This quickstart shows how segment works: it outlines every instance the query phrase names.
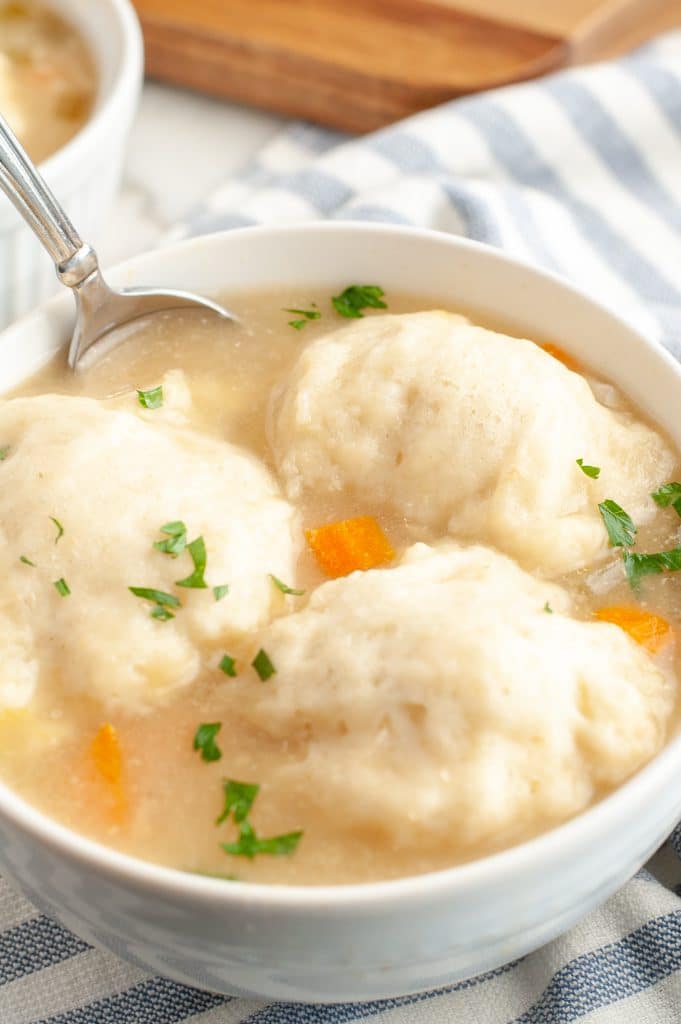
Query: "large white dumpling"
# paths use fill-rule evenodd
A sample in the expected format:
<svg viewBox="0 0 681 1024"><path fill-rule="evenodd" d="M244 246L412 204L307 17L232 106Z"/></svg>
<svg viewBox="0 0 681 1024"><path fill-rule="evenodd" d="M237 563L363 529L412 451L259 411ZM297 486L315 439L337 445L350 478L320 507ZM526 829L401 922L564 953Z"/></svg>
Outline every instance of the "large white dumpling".
<svg viewBox="0 0 681 1024"><path fill-rule="evenodd" d="M563 820L585 808L599 791L622 782L660 749L672 705L673 685L643 650L615 625L571 618L568 592L556 585L534 579L504 556L482 547L462 548L448 542L436 548L417 543L394 569L359 572L318 587L304 610L273 622L260 638L277 671L264 688L251 686L241 708L257 727L281 740L296 754L287 770L292 785L334 810L334 819L344 827L379 831L399 844L427 846L449 834L456 848L488 842L501 844Z"/></svg>
<svg viewBox="0 0 681 1024"><path fill-rule="evenodd" d="M452 535L492 543L530 568L550 576L584 567L607 552L607 537L596 505L609 496L643 524L656 511L648 493L667 478L674 461L670 450L658 433L624 413L600 405L585 379L527 340L512 338L475 326L461 316L436 311L365 318L314 342L300 356L274 408L272 445L289 496L348 494L359 512L385 511L404 516L425 529L422 539ZM587 477L575 462L579 458L602 469L598 480Z"/></svg>
<svg viewBox="0 0 681 1024"><path fill-rule="evenodd" d="M24 706L44 678L46 688L54 677L67 689L94 695L106 704L122 704L134 711L197 677L203 658L216 665L220 650L267 623L283 602L268 573L291 582L295 568L295 513L264 466L249 454L223 441L199 435L175 421L172 407L149 412L136 408L134 397L109 405L90 399L50 395L10 400L0 405L0 446L7 453L0 465L0 571L4 580L0 602L0 708ZM206 589L181 588L175 582L190 575L194 566L187 550L176 558L155 549L162 524L183 520L190 540L203 535L207 552ZM175 595L182 603L168 622L150 617L154 604L132 595L129 586L151 588ZM211 587L228 584L230 593L216 601ZM71 592L62 598L53 583L64 578ZM52 516L63 525L60 539Z"/></svg>

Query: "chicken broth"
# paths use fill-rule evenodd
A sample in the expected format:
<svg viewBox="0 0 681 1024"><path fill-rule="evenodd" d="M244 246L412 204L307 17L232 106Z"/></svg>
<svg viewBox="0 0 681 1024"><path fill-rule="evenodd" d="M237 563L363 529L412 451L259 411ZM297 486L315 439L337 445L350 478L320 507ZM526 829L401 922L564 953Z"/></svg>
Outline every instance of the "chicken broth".
<svg viewBox="0 0 681 1024"><path fill-rule="evenodd" d="M405 696L398 711L379 715L369 742L352 722L358 700L340 694L332 673L339 657L321 652L330 631L310 632L309 649L285 671L285 619L293 623L322 588L329 588L331 608L317 607L315 621L332 620L342 580L357 586L404 571L405 585L348 600L360 607L415 600L440 583L428 575L431 553L420 547L402 570L386 563L331 584L304 539L304 531L353 517L372 515L398 557L418 541L437 547L446 533L465 548L480 541L503 551L465 526L437 529L384 500L368 501L355 486L324 490L316 485L295 495L293 570L286 579L273 566L271 626L207 634L194 678L159 698L110 702L105 688L73 686L74 667L53 635L30 703L0 712L0 770L5 781L28 801L75 830L142 859L186 870L244 880L309 885L391 878L447 867L517 843L551 827L608 792L654 754L673 726L679 665L673 635L681 616L681 580L672 572L650 573L634 592L623 570L623 551L658 552L678 547L681 522L673 506L660 508L650 499L649 521L640 524L634 545L611 547L590 564L547 575L519 556L520 569L495 553L479 556L481 569L454 550L446 580L471 574L475 585L484 588L488 567L538 606L531 630L557 630L563 618L577 620L570 650L600 632L616 647L602 655L618 676L617 658L632 659L631 675L656 673L642 699L664 705L651 728L654 738L624 766L599 770L600 744L576 724L576 748L589 768L559 798L557 790L533 803L532 793L550 784L524 760L531 746L541 751L551 740L533 725L517 748L491 724L498 705L482 692L471 712L455 714L447 737L422 724L429 702ZM243 449L262 461L283 487L286 461L278 453L286 411L284 390L302 353L337 328L365 321L344 319L331 308L328 294L301 292L228 296L241 324L226 324L197 313L176 312L152 319L85 371L71 375L62 353L10 397L57 395L100 399L106 409L126 409L183 445L189 432ZM42 525L32 550L11 550L32 581L30 595L0 594L0 617L18 599L33 607L38 588L51 588L52 632L58 634L62 616L79 601L77 573L87 571L95 581L112 545L125 560L126 541L96 492L72 494L101 525L101 539L73 538L72 508L53 507L42 470L35 475L35 503ZM204 527L207 588L158 588L155 606L121 588L120 601L161 641L183 627L183 614L196 616L234 600L234 580L215 576L216 552ZM468 775L447 764L446 743L472 751L464 769L479 772L481 749L509 749L502 759L507 777L516 776L522 814L509 816L493 808L495 782L483 791L490 810L481 828L469 824L465 793ZM186 547L198 530L187 518L185 537L171 508L158 507L158 529L143 540L158 564L178 577L201 571L201 550ZM659 625L643 620L644 645L631 643L617 614L634 606L655 614ZM620 393L584 372L601 404L646 422ZM291 718L287 694L311 658L320 675ZM596 482L602 468L587 449L573 452L564 472ZM372 625L357 626L348 610L332 642L355 648ZM408 314L431 307L418 297L389 295L389 314ZM119 607L103 604L98 623L103 635L118 630ZM480 656L469 651L470 630L450 660L453 673ZM582 693L564 717L589 717L599 697ZM654 487L681 479L681 467L675 452ZM402 652L399 667L380 662L399 689L401 667L413 652ZM352 773L365 763L370 773L355 794ZM12 526L0 518L6 549L17 544ZM144 483L126 484L129 504L140 500ZM148 583L134 565L125 571L130 586ZM595 624L601 608L622 628ZM438 774L439 797L429 795L430 772ZM481 602L495 628L494 597ZM0 475L11 465L13 440L8 444ZM258 794L225 782L258 783ZM432 701L450 700L444 682ZM163 387L163 404L155 409L154 388ZM572 755L566 747L554 764L566 764ZM490 711L476 726L476 705ZM227 521L233 510L228 502L219 512ZM416 644L414 676L423 650ZM107 601L94 585L92 600ZM133 663L137 651L118 652ZM359 675L373 655L357 662ZM382 313L368 309L365 322ZM343 752L334 769L333 750ZM531 627L518 624L518 637Z"/></svg>
<svg viewBox="0 0 681 1024"><path fill-rule="evenodd" d="M0 111L12 127L34 162L41 162L68 142L91 116L97 85L93 59L77 30L49 8L32 0L0 0Z"/></svg>

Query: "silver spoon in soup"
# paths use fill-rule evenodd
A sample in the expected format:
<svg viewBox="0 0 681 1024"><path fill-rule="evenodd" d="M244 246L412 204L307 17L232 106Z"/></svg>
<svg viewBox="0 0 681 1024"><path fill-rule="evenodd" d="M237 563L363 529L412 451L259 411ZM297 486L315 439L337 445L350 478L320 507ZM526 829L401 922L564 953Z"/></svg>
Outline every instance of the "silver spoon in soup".
<svg viewBox="0 0 681 1024"><path fill-rule="evenodd" d="M52 258L60 281L73 290L76 302L76 319L68 355L69 366L75 370L86 352L116 329L142 317L177 307L201 307L229 320L238 319L228 309L206 298L176 289L142 288L113 289L106 282L101 272L95 250L83 241L5 120L0 115L0 186Z"/></svg>

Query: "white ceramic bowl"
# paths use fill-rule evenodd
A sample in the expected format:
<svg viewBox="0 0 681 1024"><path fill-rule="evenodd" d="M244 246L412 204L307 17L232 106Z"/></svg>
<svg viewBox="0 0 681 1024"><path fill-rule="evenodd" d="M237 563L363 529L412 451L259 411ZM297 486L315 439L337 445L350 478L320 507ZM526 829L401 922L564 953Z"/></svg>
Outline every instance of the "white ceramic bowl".
<svg viewBox="0 0 681 1024"><path fill-rule="evenodd" d="M120 183L127 138L137 106L143 74L143 48L139 23L129 0L46 0L47 4L80 30L94 57L99 81L95 110L86 124L69 142L40 165L41 172L69 214L84 239L94 245ZM59 287L51 261L5 196L0 192L0 328L36 306Z"/></svg>
<svg viewBox="0 0 681 1024"><path fill-rule="evenodd" d="M146 967L196 986L242 995L317 1002L385 997L445 985L510 961L553 938L602 901L633 874L665 838L681 815L681 739L676 738L641 772L604 801L568 823L532 841L464 866L399 881L338 887L308 888L225 882L162 868L118 854L57 825L0 785L0 867L35 903L86 939ZM208 292L284 285L326 291L356 281L382 284L388 293L403 290L490 313L520 333L551 339L617 383L681 445L681 372L670 356L560 279L527 267L490 248L443 235L383 226L335 223L289 228L260 228L206 237L135 259L111 275L115 283L177 285ZM12 385L66 339L72 314L69 295L50 303L0 336L0 390Z"/></svg>

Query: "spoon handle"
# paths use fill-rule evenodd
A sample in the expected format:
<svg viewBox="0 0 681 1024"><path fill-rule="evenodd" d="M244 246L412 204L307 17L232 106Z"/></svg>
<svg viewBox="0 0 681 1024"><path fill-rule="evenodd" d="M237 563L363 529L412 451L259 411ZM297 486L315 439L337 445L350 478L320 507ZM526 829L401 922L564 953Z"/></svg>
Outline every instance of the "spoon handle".
<svg viewBox="0 0 681 1024"><path fill-rule="evenodd" d="M97 268L97 261L93 250L83 242L67 216L3 117L0 114L0 186L52 258L59 277L64 283L72 287L79 283Z"/></svg>

